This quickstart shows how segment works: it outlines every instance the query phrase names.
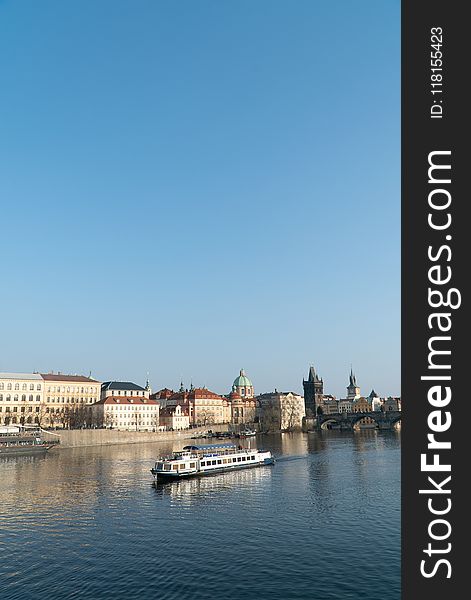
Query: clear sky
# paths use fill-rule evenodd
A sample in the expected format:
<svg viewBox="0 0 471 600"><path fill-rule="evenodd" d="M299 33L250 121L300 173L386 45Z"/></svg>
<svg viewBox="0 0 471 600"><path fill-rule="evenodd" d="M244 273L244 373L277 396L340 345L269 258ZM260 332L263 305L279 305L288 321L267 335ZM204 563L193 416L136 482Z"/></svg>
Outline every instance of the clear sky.
<svg viewBox="0 0 471 600"><path fill-rule="evenodd" d="M324 377L326 392L344 395L351 363L365 395L374 387L380 395L400 394L400 0L177 0L0 0L0 371L57 371L144 382L148 371L153 388L178 386L181 378L225 394L242 366L260 393L274 389L299 391L311 363Z"/></svg>

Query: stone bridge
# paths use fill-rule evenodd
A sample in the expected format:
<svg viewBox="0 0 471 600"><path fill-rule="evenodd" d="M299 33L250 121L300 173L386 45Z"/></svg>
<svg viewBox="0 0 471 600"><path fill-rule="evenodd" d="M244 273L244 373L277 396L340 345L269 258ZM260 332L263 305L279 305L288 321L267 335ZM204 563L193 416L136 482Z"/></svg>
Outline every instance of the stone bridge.
<svg viewBox="0 0 471 600"><path fill-rule="evenodd" d="M376 423L378 429L383 430L392 429L401 419L401 411L373 411L369 412L339 413L318 415L317 420L317 429L327 429L332 428L344 430L353 430L356 424L361 420L368 417Z"/></svg>

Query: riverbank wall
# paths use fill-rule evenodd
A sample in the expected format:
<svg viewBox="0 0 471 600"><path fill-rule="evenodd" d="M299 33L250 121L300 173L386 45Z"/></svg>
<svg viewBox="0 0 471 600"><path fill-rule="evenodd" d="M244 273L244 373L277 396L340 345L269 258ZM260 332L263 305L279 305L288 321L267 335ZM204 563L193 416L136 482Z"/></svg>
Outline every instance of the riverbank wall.
<svg viewBox="0 0 471 600"><path fill-rule="evenodd" d="M210 429L214 432L228 431L228 424L222 424L180 431L152 432L144 432L122 431L106 429L97 429L67 430L52 432L46 432L44 438L48 440L59 440L58 449L63 448L69 448L93 446L102 446L124 444L151 443L170 440L187 439ZM209 439L206 443L211 443Z"/></svg>

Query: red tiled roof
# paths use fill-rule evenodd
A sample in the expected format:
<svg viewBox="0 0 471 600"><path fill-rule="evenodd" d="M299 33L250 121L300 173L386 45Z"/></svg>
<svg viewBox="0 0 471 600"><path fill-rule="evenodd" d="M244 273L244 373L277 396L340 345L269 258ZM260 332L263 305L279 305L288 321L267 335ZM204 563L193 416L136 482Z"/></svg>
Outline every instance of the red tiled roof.
<svg viewBox="0 0 471 600"><path fill-rule="evenodd" d="M120 405L124 404L131 405L159 405L160 403L156 400L139 397L129 397L119 396L117 397L113 396L109 396L96 402L95 405L111 404Z"/></svg>
<svg viewBox="0 0 471 600"><path fill-rule="evenodd" d="M46 381L52 381L73 382L96 383L100 383L100 382L91 378L79 375L72 375L54 374L50 373L46 374L40 373L41 377Z"/></svg>

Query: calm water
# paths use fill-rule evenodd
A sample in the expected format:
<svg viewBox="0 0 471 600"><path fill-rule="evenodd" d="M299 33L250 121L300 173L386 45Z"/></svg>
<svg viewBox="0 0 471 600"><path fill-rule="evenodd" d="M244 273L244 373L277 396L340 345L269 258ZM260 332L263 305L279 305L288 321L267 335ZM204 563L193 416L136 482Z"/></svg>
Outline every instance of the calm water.
<svg viewBox="0 0 471 600"><path fill-rule="evenodd" d="M182 447L168 443L52 451L45 457L0 458L0 597L4 600L190 599L325 600L337 599L398 600L400 596L400 434L366 431L353 434L329 431L321 434L282 434L251 440L250 444L271 449L280 459L274 466L199 478L153 487L149 470L157 454Z"/></svg>

